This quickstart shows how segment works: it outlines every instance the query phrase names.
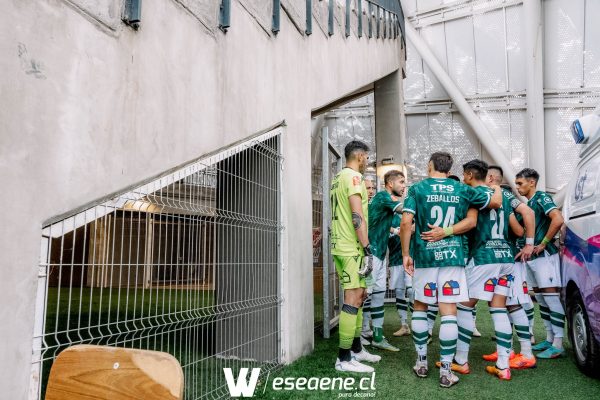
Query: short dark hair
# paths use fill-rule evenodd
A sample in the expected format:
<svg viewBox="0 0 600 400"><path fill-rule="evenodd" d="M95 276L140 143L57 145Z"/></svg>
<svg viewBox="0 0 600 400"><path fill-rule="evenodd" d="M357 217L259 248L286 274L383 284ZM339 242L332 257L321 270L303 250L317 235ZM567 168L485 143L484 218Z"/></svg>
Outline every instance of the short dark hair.
<svg viewBox="0 0 600 400"><path fill-rule="evenodd" d="M507 184L501 184L500 187L505 190L510 191L512 193L513 191L511 186Z"/></svg>
<svg viewBox="0 0 600 400"><path fill-rule="evenodd" d="M500 176L504 177L502 176L505 176L503 174L503 170L500 166L494 165L489 165L488 168L488 170L493 169L497 170L498 172L499 170Z"/></svg>
<svg viewBox="0 0 600 400"><path fill-rule="evenodd" d="M519 172L517 173L516 178L534 179L537 183L539 180L539 173L535 170L531 168L524 168Z"/></svg>
<svg viewBox="0 0 600 400"><path fill-rule="evenodd" d="M458 176L454 175L449 175L448 178L454 180L458 182L460 182L460 178Z"/></svg>
<svg viewBox="0 0 600 400"><path fill-rule="evenodd" d="M435 171L443 173L448 173L453 165L453 161L452 157L449 153L445 152L436 152L431 155L429 162L432 162Z"/></svg>
<svg viewBox="0 0 600 400"><path fill-rule="evenodd" d="M345 157L347 160L352 158L354 153L360 151L369 152L369 147L363 142L354 140L350 142L345 146L344 153Z"/></svg>
<svg viewBox="0 0 600 400"><path fill-rule="evenodd" d="M476 159L463 164L463 168L465 172L472 172L475 179L480 181L485 180L488 170L488 164L484 161Z"/></svg>
<svg viewBox="0 0 600 400"><path fill-rule="evenodd" d="M386 185L391 181L398 177L402 177L405 178L405 177L404 173L398 170L391 170L387 172L386 172L384 176L384 185Z"/></svg>

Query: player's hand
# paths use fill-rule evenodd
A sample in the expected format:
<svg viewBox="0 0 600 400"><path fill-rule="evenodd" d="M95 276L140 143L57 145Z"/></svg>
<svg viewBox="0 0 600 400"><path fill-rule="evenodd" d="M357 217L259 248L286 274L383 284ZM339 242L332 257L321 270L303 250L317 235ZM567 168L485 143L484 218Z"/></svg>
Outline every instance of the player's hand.
<svg viewBox="0 0 600 400"><path fill-rule="evenodd" d="M535 246L533 250L533 254L537 256L538 255L541 253L543 253L546 247L546 244L540 243L539 245Z"/></svg>
<svg viewBox="0 0 600 400"><path fill-rule="evenodd" d="M516 255L515 259L523 262L527 262L531 257L534 251L534 246L530 244L529 245L525 245L521 251Z"/></svg>
<svg viewBox="0 0 600 400"><path fill-rule="evenodd" d="M364 252L363 263L361 268L358 272L359 276L363 277L364 278L368 277L372 272L373 268L373 256L371 250L370 245L367 245L367 246L363 248Z"/></svg>
<svg viewBox="0 0 600 400"><path fill-rule="evenodd" d="M445 232L444 231L442 227L431 225L433 224L428 224L428 227L432 230L425 232L421 233L421 239L425 241L434 242L438 241L445 238L446 236Z"/></svg>
<svg viewBox="0 0 600 400"><path fill-rule="evenodd" d="M412 257L408 256L403 256L403 265L404 269L408 275L412 277L414 273L414 263Z"/></svg>

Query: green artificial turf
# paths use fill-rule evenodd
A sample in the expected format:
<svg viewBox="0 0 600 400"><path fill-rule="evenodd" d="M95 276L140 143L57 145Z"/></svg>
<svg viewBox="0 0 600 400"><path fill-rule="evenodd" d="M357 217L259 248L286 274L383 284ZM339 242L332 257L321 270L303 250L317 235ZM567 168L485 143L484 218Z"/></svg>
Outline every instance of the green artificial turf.
<svg viewBox="0 0 600 400"><path fill-rule="evenodd" d="M420 399L427 400L453 398L460 399L558 399L600 399L600 381L584 376L573 363L571 345L566 340L567 357L553 360L539 360L537 369L513 371L513 376L511 382L501 381L485 372L485 366L490 364L482 360L481 355L495 351L495 343L489 339L493 333L493 328L487 305L481 301L478 306L477 326L483 336L472 340L470 357L471 375L459 375L461 380L458 385L448 389L438 387L438 371L432 363L439 358L439 349L437 333L439 328L439 316L434 331L434 339L428 350L430 373L428 378L424 379L417 378L412 371L415 359L415 352L411 337L396 338L391 335L399 326L399 319L393 305L386 306L384 332L389 341L400 348L400 352L395 353L369 349L373 353L382 355L382 361L376 365L375 390L348 392L336 390L323 392L319 391L274 391L272 387L274 377L316 377L359 376L355 374L338 374L334 369L338 341L337 332L333 332L331 338L327 340L315 336L315 348L312 353L277 371L270 373L266 384L264 375L255 392L256 398L291 399L316 399L353 398L408 399ZM544 326L536 310L535 337L541 341L545 338Z"/></svg>

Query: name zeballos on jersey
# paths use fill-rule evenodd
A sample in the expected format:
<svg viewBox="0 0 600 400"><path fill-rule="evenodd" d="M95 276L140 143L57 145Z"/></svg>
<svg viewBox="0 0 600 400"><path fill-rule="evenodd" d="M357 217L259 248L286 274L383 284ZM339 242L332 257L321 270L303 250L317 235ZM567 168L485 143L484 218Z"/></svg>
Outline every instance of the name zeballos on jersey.
<svg viewBox="0 0 600 400"><path fill-rule="evenodd" d="M408 212L415 215L415 231L411 244L411 251L414 255L415 268L441 267L448 266L464 266L466 254L464 254L462 236L451 236L436 242L427 242L420 239L421 233L430 230L428 224L436 226L447 227L451 226L465 218L469 206L484 208L488 205L492 194L477 191L466 185L447 178L427 178L409 189L404 204L403 212Z"/></svg>

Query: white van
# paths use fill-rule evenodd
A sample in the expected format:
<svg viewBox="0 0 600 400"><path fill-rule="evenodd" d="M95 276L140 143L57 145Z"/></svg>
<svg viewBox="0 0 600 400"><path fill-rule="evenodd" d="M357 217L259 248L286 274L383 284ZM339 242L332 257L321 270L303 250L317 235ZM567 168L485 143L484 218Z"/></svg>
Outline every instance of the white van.
<svg viewBox="0 0 600 400"><path fill-rule="evenodd" d="M593 114L587 115L575 121L572 126L572 131L575 142L582 145L579 162L571 180L567 186L563 208L565 223L562 234L563 245L561 249L562 297L565 306L569 337L574 350L575 360L579 368L587 375L600 377L600 106Z"/></svg>

